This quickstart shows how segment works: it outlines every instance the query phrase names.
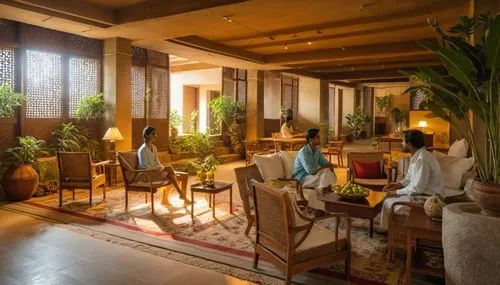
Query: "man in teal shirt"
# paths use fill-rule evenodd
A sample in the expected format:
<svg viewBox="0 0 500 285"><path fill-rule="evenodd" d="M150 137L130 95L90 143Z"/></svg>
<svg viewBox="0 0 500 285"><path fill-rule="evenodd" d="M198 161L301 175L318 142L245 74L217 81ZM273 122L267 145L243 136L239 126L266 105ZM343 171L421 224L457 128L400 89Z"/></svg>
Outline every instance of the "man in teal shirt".
<svg viewBox="0 0 500 285"><path fill-rule="evenodd" d="M308 129L306 133L306 143L304 147L302 147L298 154L294 165L292 177L300 181L303 188L313 188L319 191L324 191L331 188L331 187L336 181L335 174L331 171L332 164L325 159L321 152L320 145L319 129Z"/></svg>

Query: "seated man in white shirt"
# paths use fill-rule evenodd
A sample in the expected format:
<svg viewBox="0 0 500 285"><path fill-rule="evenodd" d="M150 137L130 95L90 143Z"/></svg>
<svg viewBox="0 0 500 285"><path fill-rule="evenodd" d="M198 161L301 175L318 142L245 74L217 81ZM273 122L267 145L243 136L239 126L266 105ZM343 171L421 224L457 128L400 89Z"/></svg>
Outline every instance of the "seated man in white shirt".
<svg viewBox="0 0 500 285"><path fill-rule="evenodd" d="M292 118L291 116L287 116L286 119L286 121L281 128L280 135L284 138L292 138L295 136L295 132L292 125Z"/></svg>
<svg viewBox="0 0 500 285"><path fill-rule="evenodd" d="M152 180L162 180L169 179L169 180L185 202L186 203L190 203L186 196L186 190L187 186L188 174L183 172L175 172L171 166L164 166L160 163L157 151L157 149L153 143L157 140L156 131L155 127L148 126L143 131L143 136L144 142L141 146L138 151L139 168L144 169L154 169ZM178 180L182 181L182 189L179 185Z"/></svg>
<svg viewBox="0 0 500 285"><path fill-rule="evenodd" d="M440 166L433 154L426 150L424 143L424 136L422 132L418 130L408 130L403 133L402 152L411 152L412 156L410 162L409 168L405 178L398 183L392 183L385 186L384 190L389 195L395 197L386 198L383 206L380 225L383 229L388 229L388 219L391 206L398 201L413 201L414 196L419 195L432 195L436 193L442 195L443 190L443 186ZM396 207L395 212L397 213L401 207Z"/></svg>

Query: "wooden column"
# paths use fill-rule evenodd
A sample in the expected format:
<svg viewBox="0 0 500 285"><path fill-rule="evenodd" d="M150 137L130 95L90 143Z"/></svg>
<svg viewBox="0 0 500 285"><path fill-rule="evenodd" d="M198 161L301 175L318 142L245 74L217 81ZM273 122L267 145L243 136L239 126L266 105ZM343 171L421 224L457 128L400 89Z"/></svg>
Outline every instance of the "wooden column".
<svg viewBox="0 0 500 285"><path fill-rule="evenodd" d="M328 116L329 96L329 81L327 80L320 80L320 89L319 110L320 113L319 116L319 121L322 122L328 122Z"/></svg>
<svg viewBox="0 0 500 285"><path fill-rule="evenodd" d="M132 64L131 49L131 40L120 38L112 38L104 41L104 51L103 64L104 68L103 81L106 109L105 120L103 128L103 133L110 127L117 127L124 138L124 140L116 142L116 151L123 151L132 150L132 129L131 106L131 68Z"/></svg>
<svg viewBox="0 0 500 285"><path fill-rule="evenodd" d="M246 138L250 140L256 139L260 137L264 137L264 72L255 70L247 70L247 91L246 120Z"/></svg>

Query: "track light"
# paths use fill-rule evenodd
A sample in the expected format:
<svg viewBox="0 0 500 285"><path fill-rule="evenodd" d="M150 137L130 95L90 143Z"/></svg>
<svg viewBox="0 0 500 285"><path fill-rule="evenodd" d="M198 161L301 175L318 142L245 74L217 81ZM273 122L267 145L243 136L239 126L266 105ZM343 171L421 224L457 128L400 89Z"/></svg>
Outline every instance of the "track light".
<svg viewBox="0 0 500 285"><path fill-rule="evenodd" d="M232 16L226 15L228 16L222 16L222 20L223 19L230 23L233 21L231 17Z"/></svg>
<svg viewBox="0 0 500 285"><path fill-rule="evenodd" d="M287 50L288 50L288 46L286 45L284 45L284 49Z"/></svg>
<svg viewBox="0 0 500 285"><path fill-rule="evenodd" d="M306 44L311 45L312 45L312 42L310 41Z"/></svg>

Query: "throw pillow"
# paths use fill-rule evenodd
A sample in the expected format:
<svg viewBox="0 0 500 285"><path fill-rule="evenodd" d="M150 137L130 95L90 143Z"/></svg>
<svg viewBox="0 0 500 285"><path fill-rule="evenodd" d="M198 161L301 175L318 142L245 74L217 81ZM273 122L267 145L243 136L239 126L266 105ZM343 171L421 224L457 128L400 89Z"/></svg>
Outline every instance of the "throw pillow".
<svg viewBox="0 0 500 285"><path fill-rule="evenodd" d="M272 153L274 154L261 155L255 154L253 157L255 163L264 181L275 180L284 177L284 173L281 159L279 153Z"/></svg>
<svg viewBox="0 0 500 285"><path fill-rule="evenodd" d="M474 158L463 158L448 156L442 153L434 151L433 153L436 157L441 169L441 173L444 187L454 189L460 189L462 183L462 179L465 173L469 171L473 167L474 163Z"/></svg>
<svg viewBox="0 0 500 285"><path fill-rule="evenodd" d="M292 178L293 167L294 167L296 156L297 158L298 151L282 151L279 153L282 163L283 170L285 175L284 177L288 179Z"/></svg>
<svg viewBox="0 0 500 285"><path fill-rule="evenodd" d="M363 162L354 160L352 161L355 172L355 178L370 179L380 179L382 178L381 167L380 161L367 162Z"/></svg>
<svg viewBox="0 0 500 285"><path fill-rule="evenodd" d="M468 149L468 144L466 140L464 139L460 139L462 140L456 140L450 147L448 152L448 156L458 157L461 158L465 158L467 157Z"/></svg>

